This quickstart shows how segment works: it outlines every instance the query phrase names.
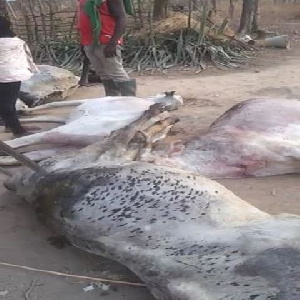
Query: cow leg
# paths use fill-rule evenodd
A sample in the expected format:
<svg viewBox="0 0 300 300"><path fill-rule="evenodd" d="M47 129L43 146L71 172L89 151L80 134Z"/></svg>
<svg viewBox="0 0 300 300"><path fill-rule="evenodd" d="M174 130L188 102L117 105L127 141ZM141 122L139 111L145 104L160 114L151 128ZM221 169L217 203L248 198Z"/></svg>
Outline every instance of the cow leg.
<svg viewBox="0 0 300 300"><path fill-rule="evenodd" d="M55 148L44 150L36 151L32 151L24 154L27 158L35 162L39 162L46 159L54 156L55 155L70 151L78 149L75 147L62 147L60 148ZM0 156L0 165L3 166L17 166L21 164L18 160L10 156ZM1 172L1 167L0 170Z"/></svg>
<svg viewBox="0 0 300 300"><path fill-rule="evenodd" d="M20 118L20 122L23 123L51 123L66 124L66 120L67 119L53 116L37 116L39 117L25 118Z"/></svg>
<svg viewBox="0 0 300 300"><path fill-rule="evenodd" d="M59 108L63 107L67 107L78 106L86 102L88 100L69 100L65 101L61 101L48 103L47 104L38 106L31 108L28 109L29 112L33 112L46 109Z"/></svg>

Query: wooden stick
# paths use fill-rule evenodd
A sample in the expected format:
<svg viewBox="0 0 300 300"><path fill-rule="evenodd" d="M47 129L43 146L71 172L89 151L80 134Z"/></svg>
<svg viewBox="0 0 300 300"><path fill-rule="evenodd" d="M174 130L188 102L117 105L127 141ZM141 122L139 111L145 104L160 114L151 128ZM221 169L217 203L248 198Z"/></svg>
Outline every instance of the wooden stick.
<svg viewBox="0 0 300 300"><path fill-rule="evenodd" d="M41 174L42 175L46 175L47 173L43 168L33 161L24 155L20 153L6 144L2 141L0 141L0 151L2 151L7 154L11 156L17 160L21 163L29 168L34 171Z"/></svg>
<svg viewBox="0 0 300 300"><path fill-rule="evenodd" d="M0 262L0 266L4 266L9 267L16 268L24 270L32 271L40 273L62 277L73 278L77 279L93 281L100 282L104 282L112 284L117 284L131 286L142 287L146 287L146 285L141 283L135 283L123 281L118 281L93 277L86 276L74 275L58 272L39 269L29 267L20 265L11 264L3 262Z"/></svg>

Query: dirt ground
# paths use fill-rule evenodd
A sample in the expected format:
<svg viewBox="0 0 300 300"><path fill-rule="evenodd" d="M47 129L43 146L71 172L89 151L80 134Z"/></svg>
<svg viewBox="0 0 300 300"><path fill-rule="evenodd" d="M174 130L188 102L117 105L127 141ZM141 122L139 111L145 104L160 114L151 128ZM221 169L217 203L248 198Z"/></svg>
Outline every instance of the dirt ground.
<svg viewBox="0 0 300 300"><path fill-rule="evenodd" d="M201 74L193 74L189 72L164 76L148 76L138 77L139 96L153 95L168 90L176 90L185 100L185 104L177 113L181 121L173 130L176 138L191 137L207 126L227 109L237 102L256 96L268 96L293 98L300 98L300 36L292 33L300 27L300 21L290 20L281 25L282 30L290 34L293 38L293 50L265 50L258 53L258 57L242 68L238 70L221 71L210 68ZM37 268L90 276L122 280L135 281L139 280L123 267L111 261L84 253L71 247L60 249L55 248L48 243L47 238L51 237L51 232L38 223L33 212L23 202L0 187L0 261ZM0 266L0 299L15 300L23 299L28 300L40 299L47 300L57 299L88 300L100 299L113 300L154 300L145 288L117 286L107 292L97 288L86 293L82 289L90 284L83 282L6 267ZM300 196L299 175L288 175L263 178L220 180L222 184L253 205L272 214L278 214L283 212L300 214ZM80 88L72 98L79 99L98 97L104 95L101 85L87 88ZM0 138L5 139L10 137L2 133ZM0 183L5 178L1 174Z"/></svg>

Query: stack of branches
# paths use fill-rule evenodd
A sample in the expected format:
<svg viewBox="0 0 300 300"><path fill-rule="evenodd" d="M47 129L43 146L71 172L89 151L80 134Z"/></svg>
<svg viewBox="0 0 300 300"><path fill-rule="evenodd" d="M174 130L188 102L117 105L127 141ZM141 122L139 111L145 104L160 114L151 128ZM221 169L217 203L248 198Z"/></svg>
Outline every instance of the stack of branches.
<svg viewBox="0 0 300 300"><path fill-rule="evenodd" d="M235 33L229 28L227 19L219 20L219 22L213 21L209 16L209 12L204 9L199 17L183 14L185 13L176 13L169 17L160 21L150 24L149 28L145 28L137 32L133 32L127 36L126 43L124 50L124 59L127 67L133 70L138 71L158 69L165 70L177 66L189 67L201 69L204 69L207 62L212 62L218 67L222 68L227 67L237 67L249 58L249 53L252 49L247 45L235 39Z"/></svg>
<svg viewBox="0 0 300 300"><path fill-rule="evenodd" d="M33 54L35 61L39 64L50 64L62 68L66 69L72 72L76 75L80 74L82 67L82 55L80 50L79 45L77 40L67 39L62 39L58 40L54 39L52 40L48 40L42 41L35 46Z"/></svg>
<svg viewBox="0 0 300 300"><path fill-rule="evenodd" d="M160 21L152 23L150 27L137 31L128 32L125 40L126 42L123 49L123 55L125 67L131 71L135 71L139 72L160 70L164 72L172 67L193 68L197 71L204 69L207 63L211 62L220 68L237 68L249 58L250 46L235 39L235 34L228 26L227 19L222 20L218 23L208 18L208 15L204 10L201 22L195 18L189 17L182 13L176 13L169 17ZM82 66L82 58L77 40L67 40L53 41L49 40L39 44L35 54L39 62L51 61L50 63L60 67L68 69L78 74Z"/></svg>

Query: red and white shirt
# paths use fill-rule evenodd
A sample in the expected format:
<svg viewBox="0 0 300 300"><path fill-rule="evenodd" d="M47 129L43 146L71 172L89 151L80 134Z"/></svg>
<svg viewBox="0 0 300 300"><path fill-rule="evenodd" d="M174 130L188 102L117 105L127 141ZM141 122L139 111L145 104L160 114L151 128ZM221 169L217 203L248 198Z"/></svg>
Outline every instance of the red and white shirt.
<svg viewBox="0 0 300 300"><path fill-rule="evenodd" d="M115 32L116 20L111 14L106 0L102 3L99 8L99 12L101 20L101 30L100 34L99 39L100 44L108 44ZM84 10L84 5L87 0L79 0L79 30L81 41L81 45L93 45L93 33L89 17ZM123 42L121 38L118 42L119 46Z"/></svg>

